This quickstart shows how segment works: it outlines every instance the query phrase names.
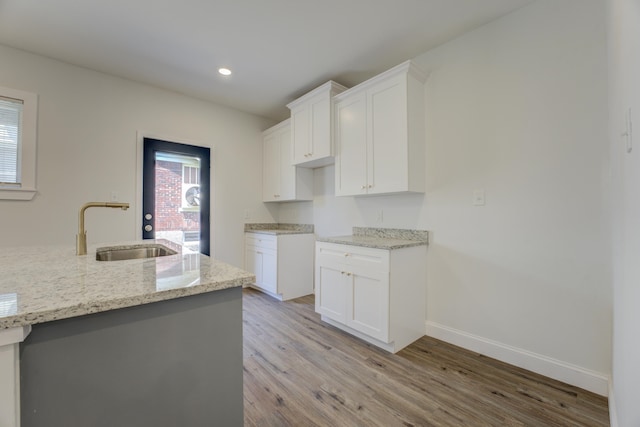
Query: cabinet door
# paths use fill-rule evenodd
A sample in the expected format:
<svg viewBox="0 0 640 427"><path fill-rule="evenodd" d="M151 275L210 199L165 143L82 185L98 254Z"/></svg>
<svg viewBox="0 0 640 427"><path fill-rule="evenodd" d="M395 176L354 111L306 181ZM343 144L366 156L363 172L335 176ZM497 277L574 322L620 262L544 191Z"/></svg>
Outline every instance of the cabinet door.
<svg viewBox="0 0 640 427"><path fill-rule="evenodd" d="M347 325L356 330L384 342L389 342L389 273L362 268L351 267L348 276L351 286L350 305L348 311Z"/></svg>
<svg viewBox="0 0 640 427"><path fill-rule="evenodd" d="M245 246L245 269L250 272L254 274L256 278L255 284L259 287L262 282L262 263L262 255L258 252L256 248L252 246Z"/></svg>
<svg viewBox="0 0 640 427"><path fill-rule="evenodd" d="M265 136L263 144L263 201L277 201L279 196L281 175L280 167L281 157L280 148L281 142L279 133L277 132Z"/></svg>
<svg viewBox="0 0 640 427"><path fill-rule="evenodd" d="M263 289L274 294L278 293L277 284L277 252L261 249L262 263L262 282L260 286Z"/></svg>
<svg viewBox="0 0 640 427"><path fill-rule="evenodd" d="M310 127L311 125L309 112L305 105L291 112L292 133L293 153L293 164L303 163L309 160L309 153L311 152L310 143Z"/></svg>
<svg viewBox="0 0 640 427"><path fill-rule="evenodd" d="M279 153L278 163L280 166L280 173L278 197L277 199L282 201L287 200L296 200L296 168L293 164L292 153L292 142L290 129L286 129L279 133L280 138L279 143Z"/></svg>
<svg viewBox="0 0 640 427"><path fill-rule="evenodd" d="M367 194L367 140L366 93L362 92L339 101L335 106L336 118L335 140L336 144L335 187L337 196Z"/></svg>
<svg viewBox="0 0 640 427"><path fill-rule="evenodd" d="M344 324L347 322L347 298L349 294L349 287L344 270L338 265L332 264L320 264L317 265L316 280L316 312L329 318Z"/></svg>
<svg viewBox="0 0 640 427"><path fill-rule="evenodd" d="M331 121L330 117L331 107L331 101L328 95L323 95L311 100L309 108L310 118L310 158L314 160L330 156L332 155L331 138Z"/></svg>
<svg viewBox="0 0 640 427"><path fill-rule="evenodd" d="M369 194L408 191L408 172L407 98L406 77L398 76L371 88L367 93L367 100L369 123L369 143L367 155L367 185Z"/></svg>

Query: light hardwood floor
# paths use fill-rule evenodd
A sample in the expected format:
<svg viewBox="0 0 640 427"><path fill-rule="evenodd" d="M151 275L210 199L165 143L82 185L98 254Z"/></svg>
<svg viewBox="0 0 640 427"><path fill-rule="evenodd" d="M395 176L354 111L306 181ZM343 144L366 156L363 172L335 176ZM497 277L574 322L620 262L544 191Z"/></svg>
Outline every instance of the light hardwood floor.
<svg viewBox="0 0 640 427"><path fill-rule="evenodd" d="M244 410L245 426L532 426L609 426L607 400L603 397L428 337L422 338L394 356L320 321L319 315L315 313L313 295L286 302L280 302L255 290L245 289L243 295L244 371Z"/></svg>

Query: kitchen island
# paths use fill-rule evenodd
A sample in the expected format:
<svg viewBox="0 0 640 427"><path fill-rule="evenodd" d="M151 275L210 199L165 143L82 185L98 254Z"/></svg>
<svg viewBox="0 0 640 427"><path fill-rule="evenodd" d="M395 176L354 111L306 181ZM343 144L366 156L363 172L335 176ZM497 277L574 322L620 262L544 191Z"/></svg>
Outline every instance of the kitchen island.
<svg viewBox="0 0 640 427"><path fill-rule="evenodd" d="M0 248L0 420L0 425L29 427L82 425L103 426L151 426L242 425L242 286L253 282L255 276L240 269L165 241L144 241L164 245L176 251L176 255L118 261L96 261L96 247L89 248L88 255L76 256L73 247ZM115 246L128 246L142 242L126 242Z"/></svg>

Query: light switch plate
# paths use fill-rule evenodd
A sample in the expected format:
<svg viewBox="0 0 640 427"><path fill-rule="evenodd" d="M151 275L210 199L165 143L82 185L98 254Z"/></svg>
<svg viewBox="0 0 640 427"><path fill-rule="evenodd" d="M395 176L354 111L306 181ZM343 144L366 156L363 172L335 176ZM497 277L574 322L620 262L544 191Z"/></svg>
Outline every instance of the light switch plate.
<svg viewBox="0 0 640 427"><path fill-rule="evenodd" d="M473 194L473 205L476 206L484 206L485 204L485 191L483 190L475 190Z"/></svg>

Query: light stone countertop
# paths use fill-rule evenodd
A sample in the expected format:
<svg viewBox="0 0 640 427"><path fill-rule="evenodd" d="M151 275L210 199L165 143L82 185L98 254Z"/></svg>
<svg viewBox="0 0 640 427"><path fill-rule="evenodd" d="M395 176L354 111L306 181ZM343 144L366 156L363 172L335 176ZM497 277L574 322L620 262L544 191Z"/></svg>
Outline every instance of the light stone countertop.
<svg viewBox="0 0 640 427"><path fill-rule="evenodd" d="M316 241L321 242L344 244L380 249L391 250L424 245L428 245L429 240L428 231L424 230L415 230L395 229L375 228L353 227L353 235L344 236L322 237L318 237Z"/></svg>
<svg viewBox="0 0 640 427"><path fill-rule="evenodd" d="M298 230L292 230L270 229L260 229L258 230L248 230L244 232L249 233L261 234L274 235L282 235L303 234L313 234L313 232Z"/></svg>
<svg viewBox="0 0 640 427"><path fill-rule="evenodd" d="M386 238L382 237L361 236L353 235L347 236L321 237L316 238L318 242L322 242L342 244L381 249L391 250L423 245L427 245L427 241L411 240Z"/></svg>
<svg viewBox="0 0 640 427"><path fill-rule="evenodd" d="M0 248L0 329L22 326L166 300L247 285L256 280L254 275L238 268L163 240L147 240L142 241L93 245L88 248L88 255L80 256L75 255L75 247L63 246L20 247ZM155 258L118 261L96 261L95 256L96 248L108 246L127 246L142 243L159 243L178 251L178 254Z"/></svg>
<svg viewBox="0 0 640 427"><path fill-rule="evenodd" d="M314 234L314 226L310 224L297 224L275 223L247 223L245 226L245 232L273 235L305 234Z"/></svg>

